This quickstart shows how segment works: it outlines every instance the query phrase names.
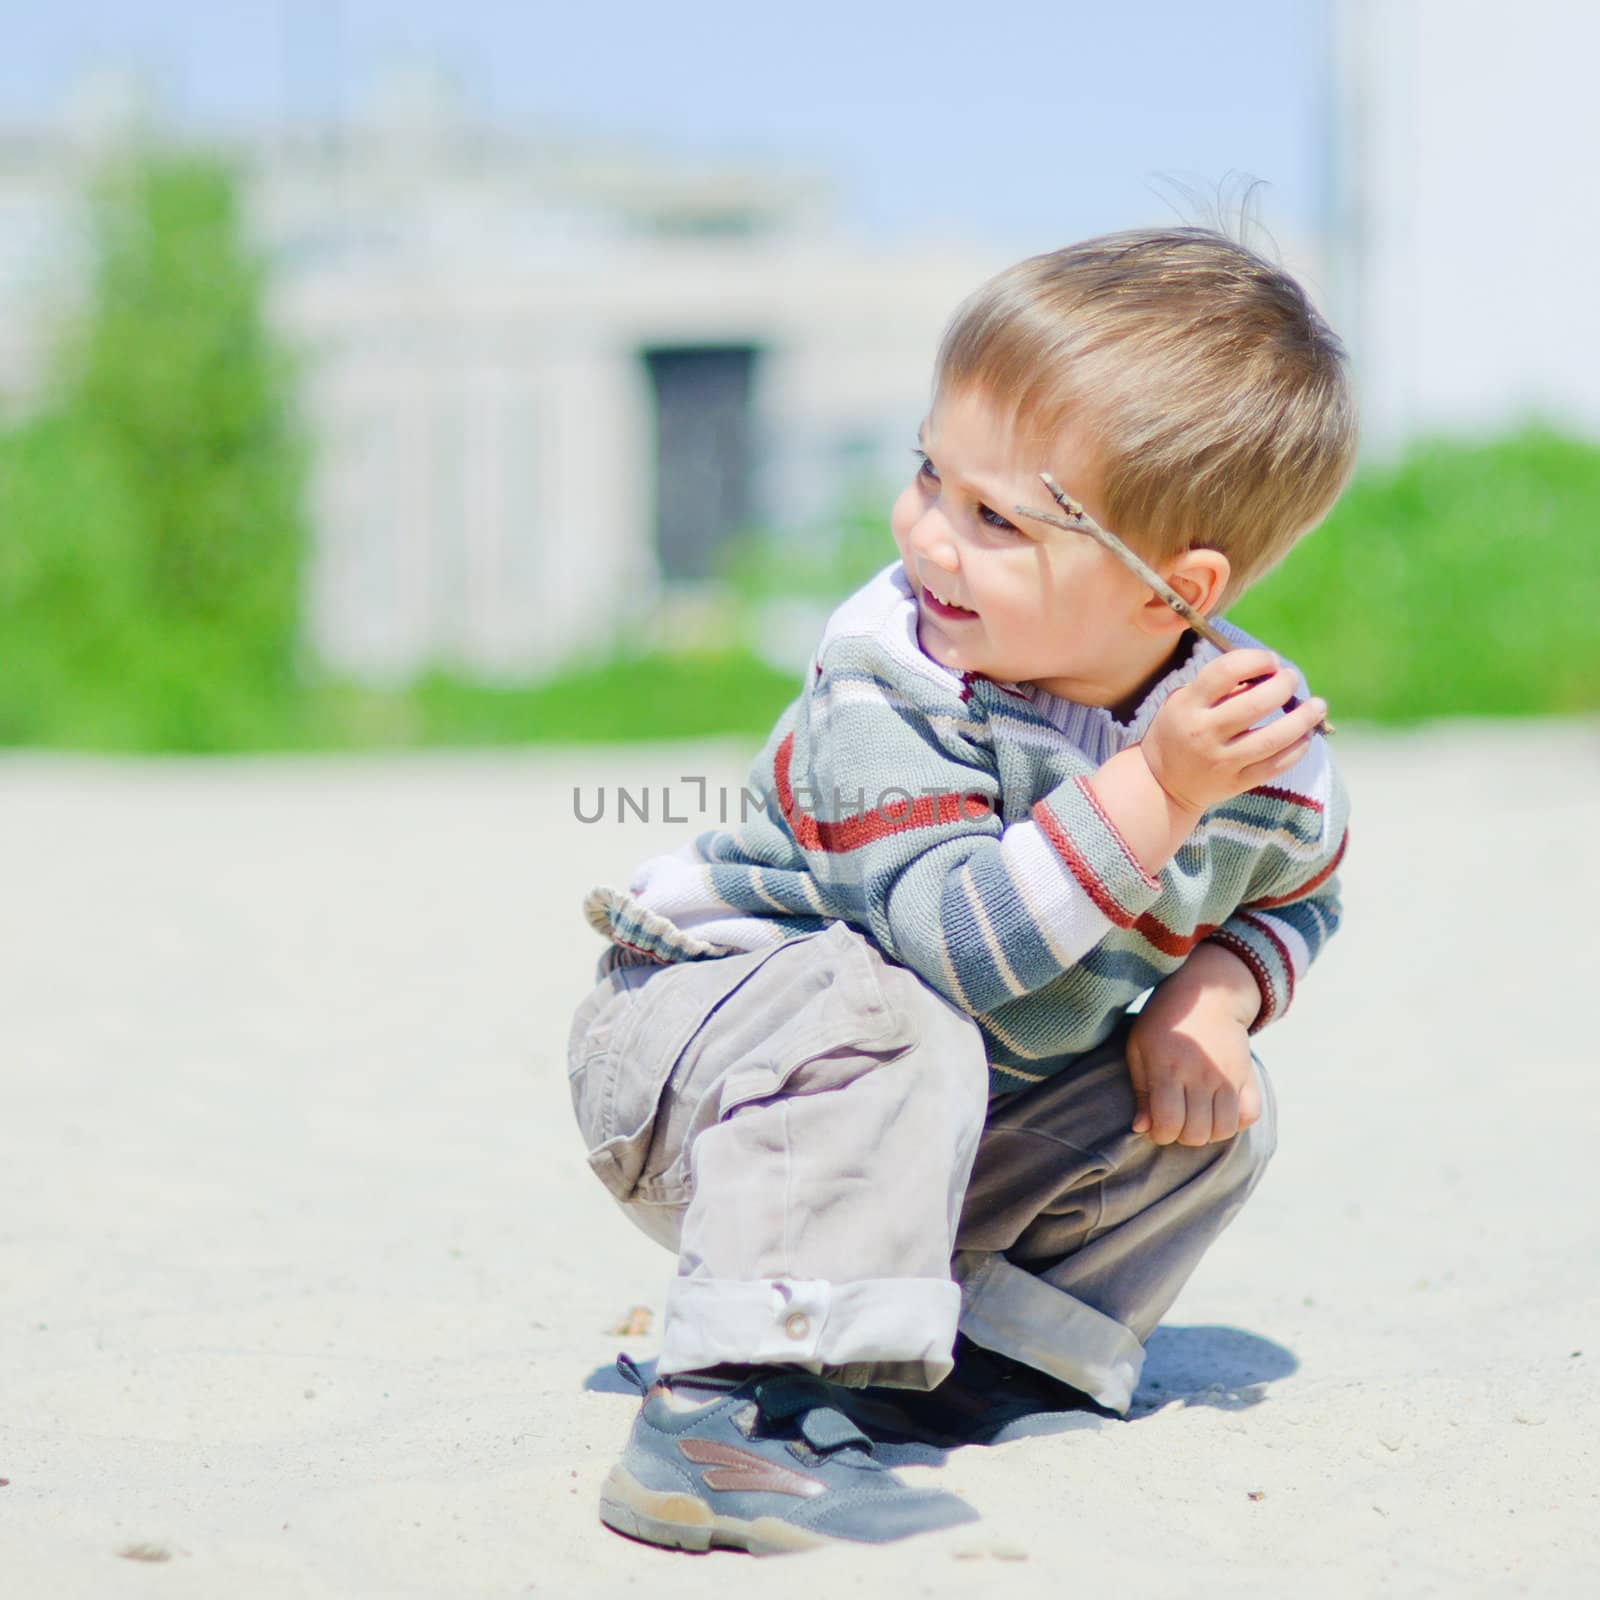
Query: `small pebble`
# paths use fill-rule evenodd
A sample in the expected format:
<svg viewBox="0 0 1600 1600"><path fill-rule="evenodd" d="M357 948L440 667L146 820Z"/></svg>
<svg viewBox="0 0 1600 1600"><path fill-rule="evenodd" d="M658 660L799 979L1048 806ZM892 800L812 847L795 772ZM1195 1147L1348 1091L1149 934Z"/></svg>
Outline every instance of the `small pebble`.
<svg viewBox="0 0 1600 1600"><path fill-rule="evenodd" d="M636 1305L629 1309L617 1323L606 1330L610 1335L631 1337L644 1335L650 1332L653 1320L653 1313L648 1306Z"/></svg>
<svg viewBox="0 0 1600 1600"><path fill-rule="evenodd" d="M121 1558L146 1562L164 1562L170 1560L170 1552L161 1546L150 1543L141 1543L125 1547L117 1553Z"/></svg>

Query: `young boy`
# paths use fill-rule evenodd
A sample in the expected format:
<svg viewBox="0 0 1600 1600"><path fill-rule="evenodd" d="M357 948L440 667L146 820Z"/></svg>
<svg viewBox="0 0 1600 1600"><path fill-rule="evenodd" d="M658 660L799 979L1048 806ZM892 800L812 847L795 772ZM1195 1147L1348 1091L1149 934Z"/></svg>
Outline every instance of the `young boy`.
<svg viewBox="0 0 1600 1600"><path fill-rule="evenodd" d="M601 1496L604 1522L664 1545L785 1550L833 1539L879 1542L974 1516L953 1494L907 1486L872 1455L874 1418L980 1440L1030 1409L1129 1408L1149 1333L1259 1178L1275 1142L1273 1093L1249 1039L1282 1013L1338 918L1348 801L1299 671L1217 616L1331 508L1353 465L1358 424L1344 349L1291 277L1220 234L1188 228L1115 234L1023 261L979 288L945 330L913 476L891 511L898 558L834 611L805 678L751 769L760 811L641 864L626 890L595 888L584 911L610 942L570 1033L571 1090L592 1167L634 1222L677 1254L656 1374ZM1041 469L1135 550L1235 645L1220 652L1089 536L1028 518L1018 507L1054 511Z"/></svg>

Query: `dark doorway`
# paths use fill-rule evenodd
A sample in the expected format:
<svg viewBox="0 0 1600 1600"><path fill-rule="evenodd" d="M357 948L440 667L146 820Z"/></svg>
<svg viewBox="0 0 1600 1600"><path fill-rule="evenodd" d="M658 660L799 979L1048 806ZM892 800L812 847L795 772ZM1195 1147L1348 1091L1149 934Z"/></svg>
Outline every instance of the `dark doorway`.
<svg viewBox="0 0 1600 1600"><path fill-rule="evenodd" d="M756 349L746 346L657 348L643 352L654 392L656 424L656 537L662 575L667 581L703 579L713 574L717 553L735 530L749 521L752 512L754 467L751 405Z"/></svg>

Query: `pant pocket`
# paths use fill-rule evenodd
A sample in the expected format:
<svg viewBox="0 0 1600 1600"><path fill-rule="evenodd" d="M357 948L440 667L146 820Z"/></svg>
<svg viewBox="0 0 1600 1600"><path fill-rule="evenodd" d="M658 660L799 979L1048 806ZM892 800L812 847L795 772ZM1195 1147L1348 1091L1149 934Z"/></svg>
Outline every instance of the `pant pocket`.
<svg viewBox="0 0 1600 1600"><path fill-rule="evenodd" d="M717 1076L716 1117L725 1118L742 1105L791 1090L799 1070L831 1059L839 1062L837 1073L819 1072L811 1089L826 1088L905 1053L913 1041L907 1018L890 1003L878 978L876 963L882 959L864 937L840 921L766 972L749 1005L732 1005L718 1032L714 1049L727 1068Z"/></svg>
<svg viewBox="0 0 1600 1600"><path fill-rule="evenodd" d="M580 1005L572 1023L568 1044L568 1086L575 1119L587 1152L591 1153L605 1142L606 1105L613 1093L612 1079L617 1071L616 1043L620 1035L630 1027L637 1002L636 979L629 975L644 970L624 967L603 978Z"/></svg>
<svg viewBox="0 0 1600 1600"><path fill-rule="evenodd" d="M692 1198L696 1142L708 1130L748 1106L777 1098L798 1097L843 1087L909 1052L919 1037L915 1020L893 1002L880 978L883 957L859 934L842 921L817 934L790 941L731 991L681 1053L662 1098L652 1135L637 1176L636 1198L655 1206L687 1205Z"/></svg>
<svg viewBox="0 0 1600 1600"><path fill-rule="evenodd" d="M612 1194L626 1203L643 1184L651 1200L688 1199L690 1148L698 1131L743 1104L784 1091L799 1067L832 1055L851 1062L866 1053L883 1060L910 1048L906 1019L887 1001L874 969L876 957L866 941L841 921L818 933L804 935L765 951L685 963L666 969L636 969L632 986L598 1008L574 1084L574 1099L592 1167Z"/></svg>
<svg viewBox="0 0 1600 1600"><path fill-rule="evenodd" d="M661 965L620 967L600 983L576 1016L569 1043L569 1083L574 1111L592 1169L618 1201L628 1201L637 1186L655 1133L662 1097L686 1046L727 996L784 946L764 951Z"/></svg>

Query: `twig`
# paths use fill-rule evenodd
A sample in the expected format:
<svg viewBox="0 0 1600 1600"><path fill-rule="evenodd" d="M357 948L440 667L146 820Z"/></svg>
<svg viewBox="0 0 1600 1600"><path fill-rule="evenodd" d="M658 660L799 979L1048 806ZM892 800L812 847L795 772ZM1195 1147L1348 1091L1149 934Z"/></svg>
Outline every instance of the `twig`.
<svg viewBox="0 0 1600 1600"><path fill-rule="evenodd" d="M1066 513L1065 517L1019 505L1013 508L1014 513L1070 531L1083 532L1092 537L1126 568L1148 586L1201 636L1225 653L1237 647L1114 534L1098 525L1076 501L1062 491L1049 472L1041 472L1039 476L1053 497ZM1336 729L1324 719L1314 731L1331 736ZM1282 707L1286 713L1297 708L1301 702L1292 694ZM1263 677L1247 680L1246 687L1265 681Z"/></svg>

